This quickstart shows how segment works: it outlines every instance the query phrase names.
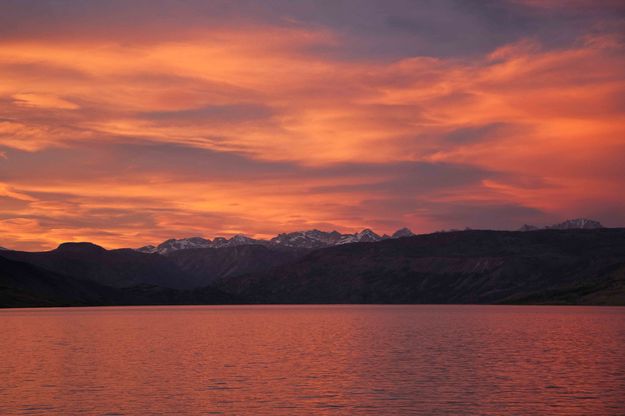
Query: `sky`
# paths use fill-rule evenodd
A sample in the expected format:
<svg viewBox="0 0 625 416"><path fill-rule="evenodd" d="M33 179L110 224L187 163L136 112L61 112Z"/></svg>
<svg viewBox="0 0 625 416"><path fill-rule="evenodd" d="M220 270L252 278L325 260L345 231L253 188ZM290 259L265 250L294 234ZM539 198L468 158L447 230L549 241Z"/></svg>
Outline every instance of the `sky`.
<svg viewBox="0 0 625 416"><path fill-rule="evenodd" d="M0 10L0 246L24 250L48 250L65 241L90 241L110 248L137 247L171 238L228 236L239 233L263 239L282 232L317 228L351 233L369 227L381 234L406 226L419 234L453 228L515 229L524 224L546 225L577 217L593 217L607 226L625 226L625 2L606 0L440 0L196 1L2 0Z"/></svg>

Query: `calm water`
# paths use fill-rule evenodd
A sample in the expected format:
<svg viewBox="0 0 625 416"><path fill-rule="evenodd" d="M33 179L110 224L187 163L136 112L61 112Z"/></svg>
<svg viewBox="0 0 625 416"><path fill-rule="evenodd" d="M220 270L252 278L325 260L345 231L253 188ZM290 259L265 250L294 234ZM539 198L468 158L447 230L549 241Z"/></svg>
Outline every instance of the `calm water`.
<svg viewBox="0 0 625 416"><path fill-rule="evenodd" d="M625 414L625 308L458 306L261 306L253 307L161 307L0 310L0 415L190 414L315 415L495 414L606 415Z"/></svg>

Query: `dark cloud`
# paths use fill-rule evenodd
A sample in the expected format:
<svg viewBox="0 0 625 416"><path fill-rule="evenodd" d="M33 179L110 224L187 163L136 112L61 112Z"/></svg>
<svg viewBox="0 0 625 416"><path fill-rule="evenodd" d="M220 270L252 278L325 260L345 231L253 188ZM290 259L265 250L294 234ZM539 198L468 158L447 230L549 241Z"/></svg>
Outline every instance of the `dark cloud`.
<svg viewBox="0 0 625 416"><path fill-rule="evenodd" d="M34 235L56 245L60 239L93 236L115 246L175 237L239 232L270 233L313 227L345 229L369 226L384 232L407 224L426 232L439 228L513 228L525 222L541 225L562 220L561 216L591 216L616 226L625 221L621 188L624 174L621 119L624 108L622 57L624 25L623 7L612 1L568 0L460 1L369 0L255 1L84 0L4 0L0 14L1 74L6 85L0 104L0 231L18 244L31 244Z"/></svg>
<svg viewBox="0 0 625 416"><path fill-rule="evenodd" d="M20 210L25 208L28 206L28 202L20 199L13 198L8 196L4 196L0 195L0 213L4 212L2 211L10 212L14 210Z"/></svg>
<svg viewBox="0 0 625 416"><path fill-rule="evenodd" d="M61 148L48 148L35 152L27 152L11 149L6 149L7 159L0 161L0 179L15 182L36 180L40 182L96 179L124 179L128 182L147 178L153 173L172 180L205 181L209 180L228 181L259 181L271 179L292 180L301 180L303 185L312 180L336 179L337 185L313 187L308 190L316 193L369 191L386 193L399 192L422 192L445 188L475 184L485 178L501 178L502 174L469 165L446 163L414 162L374 163L338 163L320 166L306 166L291 162L257 160L244 154L189 147L181 145L147 142L123 142L100 143ZM356 184L339 184L343 179L353 182L354 178L366 183Z"/></svg>
<svg viewBox="0 0 625 416"><path fill-rule="evenodd" d="M514 229L524 224L539 224L548 220L557 218L537 208L525 206L521 204L482 201L475 203L464 201L456 202L424 202L420 205L419 216L430 220L432 224L438 224L441 229L457 228L461 229L468 227L475 229Z"/></svg>
<svg viewBox="0 0 625 416"><path fill-rule="evenodd" d="M468 144L485 141L498 138L509 133L514 133L516 136L521 128L507 123L499 122L497 123L491 123L483 125L465 127L454 130L442 136L443 140L451 143L452 144Z"/></svg>
<svg viewBox="0 0 625 416"><path fill-rule="evenodd" d="M284 174L290 174L301 169L295 164L284 162L271 162L256 160L237 153L222 152L167 143L141 142L136 140L132 143L121 142L78 144L72 147L58 148L48 148L35 152L28 152L11 149L6 149L7 159L0 161L0 180L10 180L18 183L22 181L37 181L41 183L70 181L99 180L110 181L116 179L120 179L130 183L135 180L146 180L152 175L157 175L167 180L181 180L198 181L217 180L221 181L254 180L280 177Z"/></svg>
<svg viewBox="0 0 625 416"><path fill-rule="evenodd" d="M568 3L565 7L534 7L540 2L443 0L435 1L390 0L323 0L300 2L285 0L258 1L252 0L229 1L225 0L206 1L190 0L184 2L169 0L115 0L107 1L89 0L78 2L67 0L46 1L28 0L5 0L0 18L0 36L6 39L51 36L78 37L88 31L93 36L114 39L121 35L126 37L126 41L149 41L166 38L170 39L183 38L199 28L221 26L225 24L261 24L290 27L327 28L342 35L350 43L343 48L327 47L326 53L354 57L422 55L435 56L473 55L487 52L497 46L526 37L536 37L555 47L570 42L593 27L595 22L617 22L623 18L623 9L608 2L597 2L605 5L586 6L587 2Z"/></svg>
<svg viewBox="0 0 625 416"><path fill-rule="evenodd" d="M344 164L335 166L325 170L325 174L336 176L342 175L353 178L361 177L364 183L350 184L342 184L314 187L309 191L319 193L336 193L369 192L397 194L402 195L408 194L415 195L426 192L430 192L450 188L477 185L485 178L498 176L498 174L484 169L467 165L448 163L411 162L400 162L385 164Z"/></svg>
<svg viewBox="0 0 625 416"><path fill-rule="evenodd" d="M496 201L486 201L472 202L465 200L447 200L443 202L430 200L427 196L413 195L386 196L382 195L376 198L367 198L353 205L340 207L336 211L341 219L370 225L374 229L391 231L412 224L415 232L431 232L439 230L463 229L467 227L475 229L497 229L508 230L515 229L524 224L546 225L560 221L562 217L548 213L536 208L519 204Z"/></svg>
<svg viewBox="0 0 625 416"><path fill-rule="evenodd" d="M36 220L38 224L46 229L57 228L87 229L104 231L108 229L112 236L118 229L141 229L154 228L157 224L153 217L152 213L135 210L127 210L107 208L99 208L97 209L81 209L61 215L55 213L52 215L23 215L19 218L31 219Z"/></svg>
<svg viewBox="0 0 625 416"><path fill-rule="evenodd" d="M19 75L20 79L27 80L40 80L44 77L48 79L55 79L60 81L69 80L75 81L78 80L90 80L92 77L88 74L82 71L72 68L64 67L66 66L53 65L42 62L32 62L30 63L4 63L2 66L2 71L5 77L9 77L15 75Z"/></svg>
<svg viewBox="0 0 625 416"><path fill-rule="evenodd" d="M274 114L270 107L260 104L235 104L231 105L212 105L184 110L170 111L156 111L140 113L139 118L161 121L180 122L197 121L208 123L217 121L221 123L226 122L244 122L254 120L270 118Z"/></svg>

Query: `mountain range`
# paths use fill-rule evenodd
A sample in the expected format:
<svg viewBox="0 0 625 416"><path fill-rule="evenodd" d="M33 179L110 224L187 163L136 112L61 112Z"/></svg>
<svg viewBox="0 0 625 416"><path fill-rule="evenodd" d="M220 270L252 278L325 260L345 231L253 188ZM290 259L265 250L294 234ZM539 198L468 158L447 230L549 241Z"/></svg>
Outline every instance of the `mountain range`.
<svg viewBox="0 0 625 416"><path fill-rule="evenodd" d="M381 236L370 229L366 229L352 234L334 231L328 232L315 229L311 230L282 233L268 240L251 238L242 234L238 234L230 238L218 237L212 240L201 237L193 237L178 239L169 239L157 245L146 245L135 250L144 253L157 253L165 255L180 250L203 248L218 248L250 245L279 246L297 248L315 249L350 243L365 242L372 242L413 236L415 235L409 228L401 228L389 236L385 234ZM542 228L545 229L593 229L604 228L599 222L583 218L578 218ZM541 229L535 226L525 224L518 231L533 231Z"/></svg>
<svg viewBox="0 0 625 416"><path fill-rule="evenodd" d="M365 229L359 232L351 234L345 234L334 231L328 232L317 230L299 231L287 233L281 233L269 240L255 239L239 234L229 238L217 237L213 240L197 237L178 239L169 239L156 246L152 245L143 246L135 250L145 253L157 253L165 255L175 251L188 249L233 247L253 244L258 245L313 249L358 242L374 242L390 238L399 238L414 235L409 229L404 228L397 231L390 237L386 235L381 236L369 229Z"/></svg>
<svg viewBox="0 0 625 416"><path fill-rule="evenodd" d="M587 220L573 220L559 225L529 232L472 230L416 235L406 229L400 230L391 237L379 236L369 229L352 235L314 230L280 234L270 240L256 240L243 236L212 239L194 238L166 241L151 251L126 249L107 250L91 243L64 243L54 250L43 252L27 252L4 250L0 252L0 306L29 306L250 303L555 303L578 304L625 304L625 229L597 227Z"/></svg>

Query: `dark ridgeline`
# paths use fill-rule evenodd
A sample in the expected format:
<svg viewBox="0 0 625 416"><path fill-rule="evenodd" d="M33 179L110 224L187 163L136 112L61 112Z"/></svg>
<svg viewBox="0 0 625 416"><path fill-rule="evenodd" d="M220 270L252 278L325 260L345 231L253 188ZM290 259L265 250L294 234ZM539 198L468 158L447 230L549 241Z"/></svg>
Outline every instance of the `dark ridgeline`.
<svg viewBox="0 0 625 416"><path fill-rule="evenodd" d="M625 304L625 229L602 229L598 230L544 230L531 232L469 231L438 233L386 241L338 246L315 251L297 261L268 272L222 280L217 287L253 302L284 303L475 303L481 304L509 303Z"/></svg>
<svg viewBox="0 0 625 416"><path fill-rule="evenodd" d="M100 284L90 280L62 275L30 264L6 259L0 256L0 307L41 307L64 306L101 306L124 305L162 305L229 304L235 302L233 297L214 288L206 287L193 289L179 290L148 284L141 284L123 288L116 288Z"/></svg>
<svg viewBox="0 0 625 416"><path fill-rule="evenodd" d="M127 249L110 251L89 243L63 243L54 251L34 253L4 250L0 258L0 306L9 307L50 306L127 305L196 304L232 303L234 297L211 287L193 287L190 281L190 277L165 257L140 253Z"/></svg>
<svg viewBox="0 0 625 416"><path fill-rule="evenodd" d="M131 249L106 250L92 243L63 243L57 249L46 252L31 252L3 251L1 255L10 259L29 263L48 270L61 274L87 280L94 281L100 284L115 287L126 287L141 284L150 284L175 289L185 289L193 287L190 277L164 256L156 256L139 252Z"/></svg>
<svg viewBox="0 0 625 416"><path fill-rule="evenodd" d="M0 252L0 306L11 306L266 303L550 303L575 304L625 304L625 228L599 229L545 229L528 232L482 231L469 230L383 239L373 242L348 243L318 248L291 247L268 243L227 245L217 248L182 248L162 254L140 252L128 249L108 250L89 243L66 243L49 252L33 253L4 250Z"/></svg>

